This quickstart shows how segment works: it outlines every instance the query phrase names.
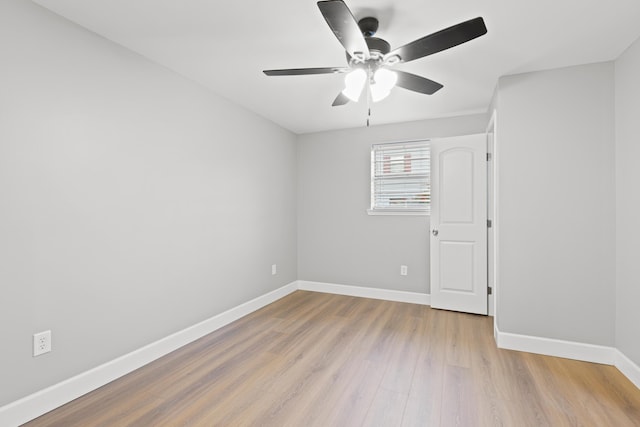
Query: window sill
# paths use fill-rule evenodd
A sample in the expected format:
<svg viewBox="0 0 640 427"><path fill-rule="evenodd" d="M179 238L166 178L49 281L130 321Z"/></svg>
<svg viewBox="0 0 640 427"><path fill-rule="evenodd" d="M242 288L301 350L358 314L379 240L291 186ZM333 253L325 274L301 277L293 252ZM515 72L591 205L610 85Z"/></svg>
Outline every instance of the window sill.
<svg viewBox="0 0 640 427"><path fill-rule="evenodd" d="M368 215L379 216L377 215L388 216L430 216L430 213L425 211L410 211L406 210L402 211L382 210L374 210L368 209L367 212Z"/></svg>

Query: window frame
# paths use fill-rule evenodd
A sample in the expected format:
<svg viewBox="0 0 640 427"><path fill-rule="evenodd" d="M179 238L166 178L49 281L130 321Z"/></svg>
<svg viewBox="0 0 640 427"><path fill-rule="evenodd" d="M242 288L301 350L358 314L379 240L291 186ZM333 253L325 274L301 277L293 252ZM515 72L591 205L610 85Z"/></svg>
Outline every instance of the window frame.
<svg viewBox="0 0 640 427"><path fill-rule="evenodd" d="M431 176L430 139L426 138L423 139L396 141L371 144L370 159L370 204L367 210L368 215L396 215L429 216L431 212L431 187L430 189ZM426 174L426 190L429 197L429 201L423 209L403 207L386 208L375 206L376 196L376 154L382 150L378 147L388 147L394 145L398 146L403 145L414 145L418 146L424 144L429 154L428 165Z"/></svg>

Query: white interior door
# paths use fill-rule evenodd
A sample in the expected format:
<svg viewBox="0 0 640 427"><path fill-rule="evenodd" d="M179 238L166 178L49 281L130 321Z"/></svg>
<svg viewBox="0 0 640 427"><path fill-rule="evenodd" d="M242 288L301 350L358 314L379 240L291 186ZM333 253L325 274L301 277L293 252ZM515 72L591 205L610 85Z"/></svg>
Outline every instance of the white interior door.
<svg viewBox="0 0 640 427"><path fill-rule="evenodd" d="M487 191L486 138L484 134L431 140L431 231L430 238L431 260L431 306L435 308L482 314L487 314L488 301L487 295Z"/></svg>

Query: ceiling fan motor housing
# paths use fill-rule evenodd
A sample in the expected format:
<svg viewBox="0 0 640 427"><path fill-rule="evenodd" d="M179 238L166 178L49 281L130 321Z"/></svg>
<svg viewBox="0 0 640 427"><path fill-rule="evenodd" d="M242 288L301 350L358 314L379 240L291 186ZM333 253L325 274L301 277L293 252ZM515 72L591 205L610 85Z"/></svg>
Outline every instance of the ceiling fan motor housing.
<svg viewBox="0 0 640 427"><path fill-rule="evenodd" d="M367 37L365 40L371 53L376 52L383 56L390 52L390 44L386 41L382 39L374 37Z"/></svg>
<svg viewBox="0 0 640 427"><path fill-rule="evenodd" d="M386 41L380 38L374 37L379 27L379 22L377 18L373 17L364 17L358 21L358 26L365 40L373 60L380 60L385 55L390 52L390 44Z"/></svg>
<svg viewBox="0 0 640 427"><path fill-rule="evenodd" d="M373 37L376 33L378 29L379 23L378 19L373 17L364 17L357 22L366 43L371 56L371 60L365 62L370 62L370 65L380 62L385 55L390 52L390 44L381 38ZM362 63L362 58L352 58L347 51L347 61L352 65Z"/></svg>
<svg viewBox="0 0 640 427"><path fill-rule="evenodd" d="M366 61L359 57L351 57L347 52L347 60L351 66L359 64L368 63L370 66L375 64L379 64L382 62L385 55L390 52L390 44L386 41L382 39L374 37L366 37L365 39L370 55L370 59Z"/></svg>

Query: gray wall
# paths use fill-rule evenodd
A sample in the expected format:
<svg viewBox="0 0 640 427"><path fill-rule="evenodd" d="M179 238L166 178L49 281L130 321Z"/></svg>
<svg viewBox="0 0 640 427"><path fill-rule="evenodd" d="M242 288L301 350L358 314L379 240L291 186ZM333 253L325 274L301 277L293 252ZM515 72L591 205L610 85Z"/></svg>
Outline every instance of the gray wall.
<svg viewBox="0 0 640 427"><path fill-rule="evenodd" d="M616 191L617 237L616 244L617 266L616 346L636 364L640 365L640 245L640 192L638 188L640 181L640 169L637 164L640 157L640 136L638 122L640 115L640 86L637 79L640 74L640 40L638 40L615 62L616 89L615 93L616 123Z"/></svg>
<svg viewBox="0 0 640 427"><path fill-rule="evenodd" d="M295 136L125 49L92 34L24 0L0 1L0 233L0 406L110 360L295 280L296 270ZM48 329L53 330L53 352L33 359L31 334ZM278 275L270 276L272 263L278 263Z"/></svg>
<svg viewBox="0 0 640 427"><path fill-rule="evenodd" d="M614 105L613 63L601 63L547 71L508 76L499 79L497 124L499 169L499 245L498 326L501 331L513 333L603 345L614 345L615 293L615 262Z"/></svg>
<svg viewBox="0 0 640 427"><path fill-rule="evenodd" d="M370 204L370 145L376 143L470 134L484 132L487 122L485 114L460 117L310 134L298 136L298 278L304 280L425 293L429 293L429 216L368 216L367 211ZM400 276L400 265L408 265L408 276Z"/></svg>

